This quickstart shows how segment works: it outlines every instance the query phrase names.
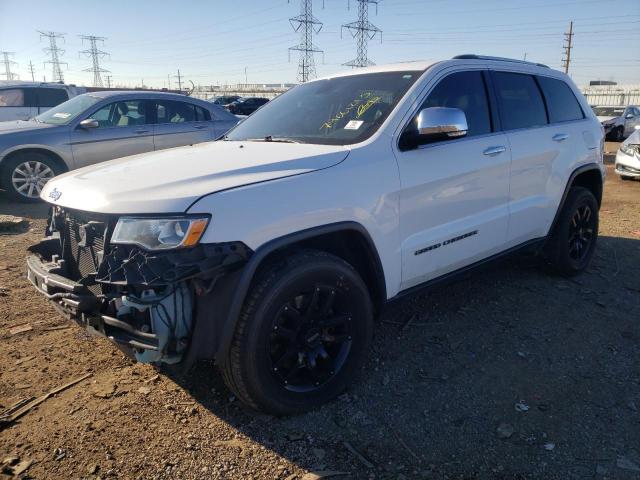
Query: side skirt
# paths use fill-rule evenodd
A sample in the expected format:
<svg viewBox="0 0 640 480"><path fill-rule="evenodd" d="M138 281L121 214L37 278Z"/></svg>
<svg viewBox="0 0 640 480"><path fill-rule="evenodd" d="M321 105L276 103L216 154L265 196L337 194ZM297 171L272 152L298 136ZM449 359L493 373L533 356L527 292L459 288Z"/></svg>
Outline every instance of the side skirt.
<svg viewBox="0 0 640 480"><path fill-rule="evenodd" d="M386 304L389 305L408 296L416 294L434 287L455 282L470 273L481 269L507 257L524 250L530 250L535 253L539 253L546 241L547 237L540 237L542 238L533 239L491 256L451 272L401 291L395 296L387 300Z"/></svg>

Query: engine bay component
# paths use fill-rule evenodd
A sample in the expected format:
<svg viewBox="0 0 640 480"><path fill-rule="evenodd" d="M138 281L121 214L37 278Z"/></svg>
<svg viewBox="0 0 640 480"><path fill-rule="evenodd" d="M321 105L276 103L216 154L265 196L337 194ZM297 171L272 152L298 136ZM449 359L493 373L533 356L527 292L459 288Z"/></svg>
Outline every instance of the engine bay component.
<svg viewBox="0 0 640 480"><path fill-rule="evenodd" d="M193 315L193 298L192 290L185 281L162 289L148 289L143 291L139 297L128 295L114 300L117 307L117 318L128 323L140 323L139 329L143 332L155 334L158 341L158 350L136 348L134 354L137 360L144 363L156 363L160 362L171 364L180 362L183 354L189 345L191 334Z"/></svg>

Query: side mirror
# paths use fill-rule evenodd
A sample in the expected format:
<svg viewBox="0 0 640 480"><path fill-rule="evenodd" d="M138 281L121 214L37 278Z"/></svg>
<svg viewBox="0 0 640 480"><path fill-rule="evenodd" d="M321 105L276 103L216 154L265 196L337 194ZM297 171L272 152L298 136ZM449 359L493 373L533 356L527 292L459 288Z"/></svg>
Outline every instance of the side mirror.
<svg viewBox="0 0 640 480"><path fill-rule="evenodd" d="M415 148L420 145L436 141L458 138L465 136L468 131L468 126L465 113L461 109L441 107L429 107L421 110L417 116L415 122L415 128L406 130L402 135L400 144L405 149Z"/></svg>
<svg viewBox="0 0 640 480"><path fill-rule="evenodd" d="M636 117L632 114L632 113L628 113L625 117L627 119L632 119Z"/></svg>
<svg viewBox="0 0 640 480"><path fill-rule="evenodd" d="M84 120L83 120L79 123L79 127L83 129L94 129L99 127L99 125L98 121L94 119L89 118Z"/></svg>

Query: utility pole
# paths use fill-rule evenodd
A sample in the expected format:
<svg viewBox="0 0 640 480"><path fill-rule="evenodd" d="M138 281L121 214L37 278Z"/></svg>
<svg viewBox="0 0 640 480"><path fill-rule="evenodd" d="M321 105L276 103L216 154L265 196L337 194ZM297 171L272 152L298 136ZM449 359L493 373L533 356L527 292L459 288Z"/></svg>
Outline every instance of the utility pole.
<svg viewBox="0 0 640 480"><path fill-rule="evenodd" d="M247 84L248 85L247 69L246 65L244 68L245 82L245 88Z"/></svg>
<svg viewBox="0 0 640 480"><path fill-rule="evenodd" d="M12 52L2 51L1 53L4 66L5 73L3 74L8 81L19 79L18 78L18 74L12 73L11 69L12 65L17 65L17 63L9 58L15 54Z"/></svg>
<svg viewBox="0 0 640 480"><path fill-rule="evenodd" d="M171 82L170 78L171 78L170 74L167 75L168 79L168 88L170 91L171 87Z"/></svg>
<svg viewBox="0 0 640 480"><path fill-rule="evenodd" d="M569 32L565 33L565 40L566 44L563 46L564 52L564 57L562 61L564 69L565 74L568 74L571 58L571 51L573 47L572 39L574 34L573 31L573 21L570 21Z"/></svg>
<svg viewBox="0 0 640 480"><path fill-rule="evenodd" d="M382 30L368 21L369 11L369 4L375 4L377 14L377 6L380 0L356 0L358 4L358 20L354 22L342 25L341 32L346 29L351 33L352 37L356 39L357 43L357 55L355 59L344 64L345 66L358 67L364 67L374 65L374 62L369 59L367 53L368 42L372 39L379 33L381 38Z"/></svg>
<svg viewBox="0 0 640 480"><path fill-rule="evenodd" d="M109 55L108 53L98 49L97 44L99 41L104 43L105 37L101 37L90 35L80 35L79 37L82 39L83 45L85 40L89 41L90 45L89 49L81 51L78 53L92 59L92 66L82 71L93 72L94 76L93 85L95 87L103 87L103 81L102 83L101 73L109 73L109 71L100 67L100 58L103 58Z"/></svg>
<svg viewBox="0 0 640 480"><path fill-rule="evenodd" d="M177 78L178 82L178 90L181 91L182 91L182 77L180 73L180 71L178 68L178 74L175 76L173 77Z"/></svg>
<svg viewBox="0 0 640 480"><path fill-rule="evenodd" d="M105 76L107 83L107 88L111 88L111 81L112 77L111 75L107 75Z"/></svg>
<svg viewBox="0 0 640 480"><path fill-rule="evenodd" d="M31 75L33 81L35 82L35 70L32 62L30 59L29 64L29 71Z"/></svg>
<svg viewBox="0 0 640 480"><path fill-rule="evenodd" d="M64 80L61 65L69 65L65 62L61 62L60 57L66 52L57 46L57 39L60 38L64 40L64 34L50 31L46 32L39 31L41 38L44 37L48 38L49 42L49 47L42 50L50 56L50 60L44 64L50 63L52 66L52 81L64 83Z"/></svg>
<svg viewBox="0 0 640 480"><path fill-rule="evenodd" d="M289 19L291 25L295 32L300 32L301 36L301 40L299 44L289 48L289 58L291 51L296 51L300 52L299 57L297 80L303 84L316 76L314 53L323 53L323 51L317 48L313 43L313 33L318 34L322 28L323 24L313 16L312 9L313 0L300 0L300 15Z"/></svg>

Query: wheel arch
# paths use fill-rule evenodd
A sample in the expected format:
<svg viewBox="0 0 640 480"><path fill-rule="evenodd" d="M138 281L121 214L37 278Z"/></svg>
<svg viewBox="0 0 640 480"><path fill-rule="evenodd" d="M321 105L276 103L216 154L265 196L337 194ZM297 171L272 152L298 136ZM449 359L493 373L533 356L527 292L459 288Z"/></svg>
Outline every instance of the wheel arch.
<svg viewBox="0 0 640 480"><path fill-rule="evenodd" d="M28 153L40 153L45 155L52 159L56 164L60 170L60 173L64 173L70 170L66 163L60 155L52 150L46 148L40 147L26 147L13 150L5 155L0 160L0 168L5 163L15 157L21 154Z"/></svg>
<svg viewBox="0 0 640 480"><path fill-rule="evenodd" d="M220 334L220 343L215 357L220 360L224 358L232 342L236 324L243 304L258 270L269 262L294 249L303 248L312 248L336 255L351 264L361 276L368 288L376 310L380 309L386 300L386 284L382 264L374 243L365 227L356 222L339 222L303 230L274 239L259 247L251 257L243 269L226 313Z"/></svg>
<svg viewBox="0 0 640 480"><path fill-rule="evenodd" d="M575 186L586 188L592 192L599 206L601 206L603 190L604 179L599 165L595 163L591 163L576 168L572 173L569 178L562 196L552 223L549 230L549 233L553 232L561 212L565 204L570 189Z"/></svg>

